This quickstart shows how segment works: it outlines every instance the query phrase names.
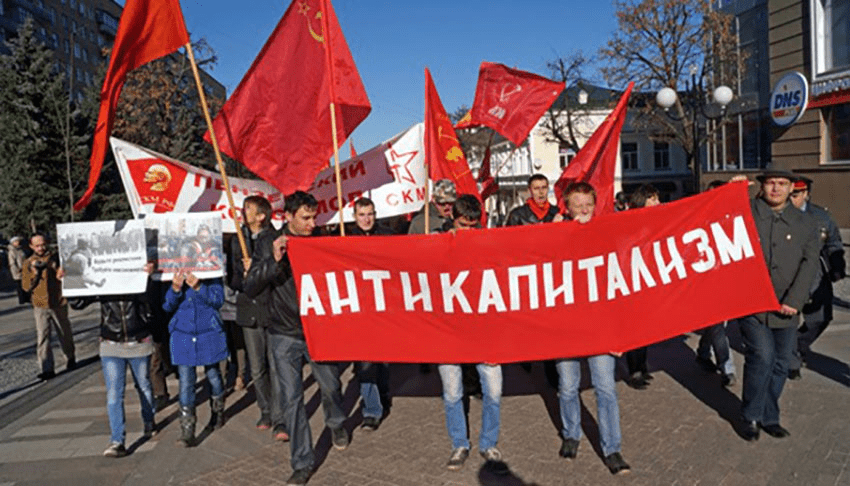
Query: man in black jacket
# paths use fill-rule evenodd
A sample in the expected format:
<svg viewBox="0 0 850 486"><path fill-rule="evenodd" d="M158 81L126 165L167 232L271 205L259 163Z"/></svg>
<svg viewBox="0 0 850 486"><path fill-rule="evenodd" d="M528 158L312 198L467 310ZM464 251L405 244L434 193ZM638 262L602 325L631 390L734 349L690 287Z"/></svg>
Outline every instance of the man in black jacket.
<svg viewBox="0 0 850 486"><path fill-rule="evenodd" d="M506 221L505 226L514 226L552 222L555 217L559 212L558 206L550 203L548 199L549 185L548 177L538 173L531 176L528 180L528 187L530 195L525 204L515 208L510 212Z"/></svg>
<svg viewBox="0 0 850 486"><path fill-rule="evenodd" d="M271 224L272 209L268 200L260 196L248 196L243 203L243 219L245 224L242 228L248 251L249 258L244 260L240 245L231 245L231 260L233 264L233 273L229 287L238 292L236 303L236 322L242 329L246 350L248 357L257 405L260 410L260 417L256 425L258 429L264 430L273 427L273 435L276 440L285 441L289 438L285 428L280 402L280 394L276 381L268 338L270 289L264 289L255 297L248 297L244 292L245 269L251 267L251 257L259 246L270 246L279 233Z"/></svg>
<svg viewBox="0 0 850 486"><path fill-rule="evenodd" d="M297 191L285 198L284 215L287 221L280 235L268 244L256 244L250 267L244 282L245 295L254 299L264 291L270 291L269 322L269 340L281 395L285 422L289 430L290 437L291 462L293 473L286 484L306 484L313 472L315 458L310 429L303 399L302 367L305 361L310 363L312 373L319 385L326 424L331 430L333 446L340 451L346 449L350 440L348 432L343 425L346 415L342 408L342 398L338 367L333 363L319 363L311 360L305 340L299 309L299 302L293 275L287 252L287 241L291 238L309 237L313 233L318 204L314 197L302 191Z"/></svg>

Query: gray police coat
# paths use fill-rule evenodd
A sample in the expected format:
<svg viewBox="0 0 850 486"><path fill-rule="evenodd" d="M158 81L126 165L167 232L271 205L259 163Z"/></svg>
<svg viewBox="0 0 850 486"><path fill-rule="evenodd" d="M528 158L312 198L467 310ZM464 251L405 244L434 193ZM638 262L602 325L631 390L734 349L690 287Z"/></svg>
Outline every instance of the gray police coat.
<svg viewBox="0 0 850 486"><path fill-rule="evenodd" d="M821 245L818 227L815 220L795 207L789 202L782 211L776 212L759 197L751 201L752 212L766 263L776 295L780 303L787 305L799 311L809 298L809 290L818 270ZM758 320L772 328L782 328L796 326L797 316L787 317L775 312L755 314Z"/></svg>

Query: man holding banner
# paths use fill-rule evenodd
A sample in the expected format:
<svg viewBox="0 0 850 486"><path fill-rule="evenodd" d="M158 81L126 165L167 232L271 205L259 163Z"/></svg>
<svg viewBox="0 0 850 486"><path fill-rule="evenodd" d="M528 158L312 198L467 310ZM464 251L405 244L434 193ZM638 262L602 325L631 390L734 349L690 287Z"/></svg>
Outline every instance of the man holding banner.
<svg viewBox="0 0 850 486"><path fill-rule="evenodd" d="M244 283L245 294L252 299L266 291L270 292L269 345L271 349L281 397L284 419L290 435L291 465L294 471L286 484L306 484L313 472L315 458L311 434L304 402L302 371L304 361L309 362L313 376L319 384L326 425L331 429L333 446L339 450L344 450L350 442L349 434L343 425L346 416L342 408L342 398L339 372L335 363L319 363L312 360L307 347L301 320L298 296L287 250L288 240L312 236L318 204L314 197L302 191L296 191L285 199L284 214L287 222L282 230L282 234L269 244L255 247L250 267Z"/></svg>
<svg viewBox="0 0 850 486"><path fill-rule="evenodd" d="M788 202L796 176L789 171L769 170L757 177L761 184L760 196L751 201L752 212L764 256L776 296L781 306L778 311L750 315L740 319L740 329L745 350L742 399L742 414L745 421L742 437L749 442L759 439L759 429L776 438L786 437L791 434L780 425L778 401L785 383L796 337L796 317L806 302L817 271L820 242L816 222Z"/></svg>
<svg viewBox="0 0 850 486"><path fill-rule="evenodd" d="M618 401L616 386L616 357L611 353L586 357L597 402L597 419L604 462L613 475L627 473L631 467L621 457L621 437ZM556 362L559 378L558 392L562 425L562 445L558 455L568 459L576 459L581 435L581 406L578 391L581 379L580 361L576 359L564 359ZM591 220L596 206L596 193L593 187L583 181L567 186L564 196L569 218L577 223L584 224Z"/></svg>

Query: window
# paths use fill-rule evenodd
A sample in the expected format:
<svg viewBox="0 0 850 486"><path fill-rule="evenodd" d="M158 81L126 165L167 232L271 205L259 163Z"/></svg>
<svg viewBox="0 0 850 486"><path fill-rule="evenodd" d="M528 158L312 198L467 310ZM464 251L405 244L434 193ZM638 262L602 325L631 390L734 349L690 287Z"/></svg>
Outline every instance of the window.
<svg viewBox="0 0 850 486"><path fill-rule="evenodd" d="M86 62L88 62L88 53L86 49L82 49L82 59Z"/></svg>
<svg viewBox="0 0 850 486"><path fill-rule="evenodd" d="M76 58L80 58L81 56L81 51L79 45L80 44L75 43L74 46L74 55Z"/></svg>
<svg viewBox="0 0 850 486"><path fill-rule="evenodd" d="M846 103L822 108L821 111L823 117L826 133L824 137L825 149L825 153L828 157L828 161L837 161L846 162L850 161L850 103Z"/></svg>
<svg viewBox="0 0 850 486"><path fill-rule="evenodd" d="M816 77L850 69L850 2L843 0L812 0L812 36L813 54L812 59L814 71Z"/></svg>
<svg viewBox="0 0 850 486"><path fill-rule="evenodd" d="M654 166L655 170L670 170L670 162L669 143L665 142L654 142Z"/></svg>
<svg viewBox="0 0 850 486"><path fill-rule="evenodd" d="M69 0L69 4L71 9L76 9L76 0Z"/></svg>
<svg viewBox="0 0 850 486"><path fill-rule="evenodd" d="M571 148L565 145L561 144L559 147L559 156L558 154L559 161L559 165L561 169L565 168L574 157L576 152Z"/></svg>
<svg viewBox="0 0 850 486"><path fill-rule="evenodd" d="M84 16L85 16L86 12L85 7L82 1L80 1L79 6L79 13Z"/></svg>
<svg viewBox="0 0 850 486"><path fill-rule="evenodd" d="M67 54L71 53L70 52L70 44L68 40L66 38L64 41L64 52Z"/></svg>
<svg viewBox="0 0 850 486"><path fill-rule="evenodd" d="M639 169L638 164L638 148L637 143L621 143L621 151L622 171L636 171Z"/></svg>
<svg viewBox="0 0 850 486"><path fill-rule="evenodd" d="M63 14L62 17L62 24L63 28L67 29L68 25L68 18L67 16Z"/></svg>

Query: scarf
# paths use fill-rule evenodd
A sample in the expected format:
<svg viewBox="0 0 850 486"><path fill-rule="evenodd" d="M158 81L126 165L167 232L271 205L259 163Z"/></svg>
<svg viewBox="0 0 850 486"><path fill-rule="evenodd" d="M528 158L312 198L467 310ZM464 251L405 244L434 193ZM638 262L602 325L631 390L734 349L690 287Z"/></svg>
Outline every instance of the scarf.
<svg viewBox="0 0 850 486"><path fill-rule="evenodd" d="M538 220L542 221L547 214L551 206L548 200L542 205L537 204L532 198L527 198L527 204L531 210Z"/></svg>

